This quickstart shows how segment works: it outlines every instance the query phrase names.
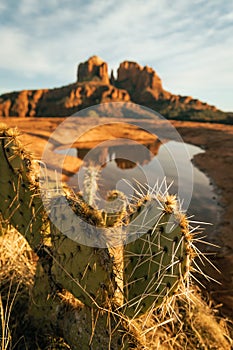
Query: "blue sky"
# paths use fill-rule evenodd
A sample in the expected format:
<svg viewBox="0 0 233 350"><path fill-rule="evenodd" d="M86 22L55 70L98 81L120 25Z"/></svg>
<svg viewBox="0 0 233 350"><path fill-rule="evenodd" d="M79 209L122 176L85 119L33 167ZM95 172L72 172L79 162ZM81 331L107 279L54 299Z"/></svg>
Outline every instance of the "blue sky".
<svg viewBox="0 0 233 350"><path fill-rule="evenodd" d="M106 0L0 0L0 93L16 90L55 87L61 86L76 81L77 64L84 61L93 54L98 55L109 63L109 69L116 69L123 60L131 60L136 61L142 65L148 65L154 68L162 79L164 88L176 94L189 95L215 105L220 109L233 111L233 0L198 0L194 1L180 0L120 0L116 1Z"/></svg>

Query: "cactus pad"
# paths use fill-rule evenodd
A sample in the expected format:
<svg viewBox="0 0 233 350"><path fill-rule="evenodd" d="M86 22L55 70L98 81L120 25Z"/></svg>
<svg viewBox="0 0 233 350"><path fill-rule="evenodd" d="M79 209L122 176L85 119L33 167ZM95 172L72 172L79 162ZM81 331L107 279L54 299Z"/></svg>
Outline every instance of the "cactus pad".
<svg viewBox="0 0 233 350"><path fill-rule="evenodd" d="M90 306L94 307L98 304L103 305L113 296L115 289L115 281L113 271L113 262L107 249L101 248L95 248L96 228L93 224L97 225L102 223L102 218L101 214L89 206L80 199L75 201L71 198L67 198L68 202L70 206L64 205L64 197L58 197L53 203L51 212L53 225L51 225L51 232L53 255L53 259L52 274L55 281L72 293L84 303ZM85 214L86 221L79 219ZM74 216L69 212L73 210ZM79 241L88 243L85 245Z"/></svg>
<svg viewBox="0 0 233 350"><path fill-rule="evenodd" d="M141 201L139 208L135 211L131 225L140 237L126 245L124 251L124 291L126 314L131 317L135 317L145 312L151 308L155 308L166 302L167 298L172 295L181 283L185 280L188 273L190 261L192 254L190 243L191 239L188 227L188 223L184 216L178 210L175 198L169 197L165 199L158 198L154 197L145 199L144 203Z"/></svg>
<svg viewBox="0 0 233 350"><path fill-rule="evenodd" d="M0 193L1 203L1 212L3 219L7 221L15 227L28 241L30 245L34 248L38 247L42 242L41 233L45 232L47 227L45 211L39 194L38 184L35 180L32 164L32 159L30 154L24 150L18 138L19 134L16 129L8 129L1 124L0 131L0 140L1 144L0 151L0 162L1 166L0 175L0 183L1 189Z"/></svg>

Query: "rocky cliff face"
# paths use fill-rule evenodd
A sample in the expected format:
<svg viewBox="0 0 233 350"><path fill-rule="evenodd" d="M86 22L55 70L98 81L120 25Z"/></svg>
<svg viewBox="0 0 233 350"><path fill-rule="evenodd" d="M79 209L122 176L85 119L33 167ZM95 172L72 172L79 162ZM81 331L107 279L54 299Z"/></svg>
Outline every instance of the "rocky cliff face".
<svg viewBox="0 0 233 350"><path fill-rule="evenodd" d="M120 101L127 102L131 101L145 106L155 110L168 118L185 119L198 119L200 115L204 115L210 118L215 118L218 114L218 119L226 118L225 114L214 107L188 96L175 95L163 89L162 82L155 70L147 66L143 67L135 62L123 61L118 68L116 79L112 73L109 79L108 70L108 64L96 56L91 56L86 62L79 64L77 75L78 79L76 83L59 88L54 89L34 90L27 90L0 95L0 116L6 117L11 116L27 117L34 116L68 116L86 107L104 102L111 102Z"/></svg>
<svg viewBox="0 0 233 350"><path fill-rule="evenodd" d="M114 81L113 84L119 88L124 89L128 92L132 101L139 104L146 106L159 112L167 117L174 116L175 118L178 114L183 115L184 113L189 114L193 112L204 111L218 112L216 108L200 101L189 96L185 96L175 95L163 89L162 82L155 70L147 66L143 67L135 62L124 61L120 65L117 72L117 77Z"/></svg>
<svg viewBox="0 0 233 350"><path fill-rule="evenodd" d="M138 64L139 63L133 62L125 61L121 63L118 69L118 75L115 84L119 87L127 90L133 98L138 98L144 91L148 89L153 90L158 98L161 93L162 95L163 89L161 80L155 71L151 68L147 66L143 67Z"/></svg>
<svg viewBox="0 0 233 350"><path fill-rule="evenodd" d="M23 117L30 116L36 116L37 107L39 103L42 98L49 90L33 90L35 91L27 90L22 90L24 91L10 93L0 96L0 116L19 116Z"/></svg>
<svg viewBox="0 0 233 350"><path fill-rule="evenodd" d="M108 84L110 83L108 73L108 67L107 63L97 56L91 56L86 62L79 64L78 69L77 77L79 82L94 81L100 81L104 83L104 84Z"/></svg>

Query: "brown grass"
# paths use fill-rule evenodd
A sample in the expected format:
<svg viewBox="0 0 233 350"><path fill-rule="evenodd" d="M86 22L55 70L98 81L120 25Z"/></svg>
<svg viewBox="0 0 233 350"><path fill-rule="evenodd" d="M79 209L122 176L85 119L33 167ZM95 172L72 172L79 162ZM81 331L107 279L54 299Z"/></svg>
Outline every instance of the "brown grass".
<svg viewBox="0 0 233 350"><path fill-rule="evenodd" d="M0 330L1 338L1 350L13 349L15 344L14 335L18 322L20 322L20 317L16 316L17 312L21 312L28 300L29 296L29 292L33 284L35 269L35 263L34 256L27 242L15 229L8 228L4 225L1 231L2 235L0 238L0 305L1 325Z"/></svg>

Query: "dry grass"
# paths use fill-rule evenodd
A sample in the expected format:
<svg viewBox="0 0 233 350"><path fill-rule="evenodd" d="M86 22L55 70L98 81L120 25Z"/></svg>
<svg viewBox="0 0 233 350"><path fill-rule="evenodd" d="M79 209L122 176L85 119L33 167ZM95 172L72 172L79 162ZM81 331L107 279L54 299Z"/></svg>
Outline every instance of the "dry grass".
<svg viewBox="0 0 233 350"><path fill-rule="evenodd" d="M141 320L141 329L145 336L145 349L156 350L182 350L186 349L192 350L196 349L211 350L230 350L233 343L230 337L230 331L226 321L222 318L218 319L215 315L213 310L208 307L206 303L202 300L200 292L195 288L190 294L187 299L185 295L172 299L169 307L162 311L163 315L161 315L161 310L154 311L150 318L142 317Z"/></svg>
<svg viewBox="0 0 233 350"><path fill-rule="evenodd" d="M141 344L138 350L146 349L151 350L192 350L196 349L209 350L230 350L233 344L233 342L230 336L229 325L226 320L218 316L217 310L211 309L206 303L202 301L200 291L194 287L194 292L188 295L181 294L179 297L171 301L167 308L162 310L157 310L136 320L129 322L129 329L136 337L140 339ZM33 347L26 336L18 331L27 317L27 310L30 292L33 285L36 263L36 258L24 238L13 229L1 229L4 233L0 240L0 310L1 320L0 327L1 343L1 350L26 349L69 349L63 339L49 335L49 344L41 348L35 340Z"/></svg>
<svg viewBox="0 0 233 350"><path fill-rule="evenodd" d="M12 228L0 238L0 265L1 269L0 273L1 287L5 284L8 285L13 279L16 284L16 282L21 283L27 286L31 286L33 283L35 271L36 264L36 257L27 242L15 229Z"/></svg>
<svg viewBox="0 0 233 350"><path fill-rule="evenodd" d="M13 228L6 227L6 225L0 226L0 350L47 350L70 349L62 339L51 334L42 335L45 341L42 347L36 337L36 333L34 328L27 319L27 312L31 293L34 282L34 277L36 269L37 257L30 247L25 239Z"/></svg>
<svg viewBox="0 0 233 350"><path fill-rule="evenodd" d="M25 306L24 303L29 298L29 291L33 284L35 269L35 261L33 258L33 254L29 246L26 241L15 229L9 228L3 225L1 228L2 235L0 238L0 306L1 324L0 328L1 340L1 350L14 349L14 342L12 338L16 328L17 319L14 314Z"/></svg>

